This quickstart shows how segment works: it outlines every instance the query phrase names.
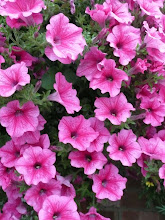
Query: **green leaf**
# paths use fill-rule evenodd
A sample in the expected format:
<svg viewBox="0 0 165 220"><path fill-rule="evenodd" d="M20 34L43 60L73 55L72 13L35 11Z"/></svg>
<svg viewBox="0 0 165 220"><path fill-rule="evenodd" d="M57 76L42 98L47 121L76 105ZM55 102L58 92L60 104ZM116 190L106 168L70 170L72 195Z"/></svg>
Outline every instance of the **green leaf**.
<svg viewBox="0 0 165 220"><path fill-rule="evenodd" d="M53 71L51 67L47 73L43 75L42 80L42 88L46 89L47 90L52 90L53 89L53 85L55 82L55 72L53 67Z"/></svg>

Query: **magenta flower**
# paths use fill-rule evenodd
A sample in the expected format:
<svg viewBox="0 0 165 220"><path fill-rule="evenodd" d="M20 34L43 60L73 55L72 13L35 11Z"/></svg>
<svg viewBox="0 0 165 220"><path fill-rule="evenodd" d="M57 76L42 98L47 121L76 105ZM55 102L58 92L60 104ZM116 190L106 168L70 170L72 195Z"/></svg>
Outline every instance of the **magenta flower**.
<svg viewBox="0 0 165 220"><path fill-rule="evenodd" d="M60 195L60 191L61 187L58 182L54 179L52 179L47 183L43 183L41 182L37 184L39 185L34 185L26 191L25 196L24 198L28 205L32 206L36 212L40 212L39 211L42 207L43 203L48 196L53 195Z"/></svg>
<svg viewBox="0 0 165 220"><path fill-rule="evenodd" d="M28 73L28 69L23 61L19 64L15 64L8 68L4 70L0 69L0 96L7 97L8 97L15 93L15 91L20 89L23 86L30 83L30 76Z"/></svg>
<svg viewBox="0 0 165 220"><path fill-rule="evenodd" d="M108 142L110 135L110 133L107 128L104 127L104 122L100 121L97 118L91 117L87 120L89 120L91 124L91 126L95 131L99 133L98 137L91 142L89 147L87 149L88 153L89 152L97 151L98 152L103 150L104 144L104 143Z"/></svg>
<svg viewBox="0 0 165 220"><path fill-rule="evenodd" d="M138 44L141 44L140 29L136 28L135 28L132 26L127 25L123 24L120 24L113 27L112 31L113 32L108 35L107 40L110 44L111 47L115 48L114 52L113 52L115 56L120 57L119 61L122 65L126 65L135 57L136 53L136 48Z"/></svg>
<svg viewBox="0 0 165 220"><path fill-rule="evenodd" d="M120 92L121 84L123 80L128 80L128 78L127 74L123 71L119 69L115 68L116 64L114 60L110 59L104 62L104 69L102 70L99 78L92 78L91 82L90 83L90 88L94 89L94 90L99 88L101 91L101 93L104 93L109 92L111 97L113 97L119 94Z"/></svg>
<svg viewBox="0 0 165 220"><path fill-rule="evenodd" d="M114 160L120 160L123 165L126 166L132 166L132 163L135 163L137 158L138 159L141 155L141 149L139 145L136 141L137 137L136 136L132 131L133 130L127 130L123 129L117 134L119 135L114 134L111 136L109 140L110 146L108 146L107 151L110 152L109 157Z"/></svg>
<svg viewBox="0 0 165 220"><path fill-rule="evenodd" d="M6 107L2 107L0 110L0 122L3 127L6 127L6 130L9 135L13 137L18 137L22 136L25 132L30 131L35 131L38 125L38 121L39 111L38 107L34 105L32 101L27 101L29 102L25 103L21 108L18 100L14 100L14 101L9 102Z"/></svg>
<svg viewBox="0 0 165 220"><path fill-rule="evenodd" d="M92 141L97 138L98 134L98 132L95 132L91 126L90 128L90 123L89 121L85 119L83 115L82 115L75 117L67 116L62 118L60 122L58 127L59 131L59 140L65 144L69 143L75 148L81 151L83 151L87 149Z"/></svg>
<svg viewBox="0 0 165 220"><path fill-rule="evenodd" d="M138 139L138 143L140 144L142 151L142 153L149 156L151 160L153 159L157 160L161 160L164 164L165 162L165 142L162 141L159 137L151 138L149 140L143 137L139 137Z"/></svg>
<svg viewBox="0 0 165 220"><path fill-rule="evenodd" d="M1 161L3 165L10 168L15 166L15 164L19 158L20 156L20 151L22 146L20 145L15 145L13 141L11 140L12 141L8 141L4 146L0 148L0 153Z"/></svg>
<svg viewBox="0 0 165 220"><path fill-rule="evenodd" d="M105 156L100 152L91 152L91 153L87 151L74 151L70 152L68 159L69 158L71 160L71 164L73 167L80 168L84 168L84 172L86 175L90 175L94 173L96 170L97 169L102 169L105 164L106 164L107 160Z"/></svg>
<svg viewBox="0 0 165 220"><path fill-rule="evenodd" d="M97 98L94 104L95 105L97 109L93 112L95 112L95 117L102 121L104 121L106 118L109 119L112 124L116 125L120 125L122 121L123 122L126 122L127 118L129 118L131 115L130 111L133 110L135 110L132 105L133 104L128 103L126 98L124 94L122 93L118 94L120 95L111 98L101 97L102 98Z"/></svg>
<svg viewBox="0 0 165 220"><path fill-rule="evenodd" d="M11 57L13 58L14 62L15 63L19 63L23 62L25 63L27 67L32 65L32 62L36 61L36 58L32 56L21 48L14 46L12 48Z"/></svg>
<svg viewBox="0 0 165 220"><path fill-rule="evenodd" d="M51 179L55 177L56 171L55 166L53 165L55 162L55 153L51 151L48 149L43 149L40 147L30 147L24 151L23 155L17 162L15 166L17 171L24 176L24 179L28 186L32 184L37 185L39 182L48 183Z"/></svg>
<svg viewBox="0 0 165 220"><path fill-rule="evenodd" d="M78 99L76 95L77 95L77 91L74 89L72 89L72 83L67 82L67 81L63 75L61 74L63 73L58 72L57 74L56 72L55 79L56 83L54 85L54 89L57 91L52 94L48 96L48 98L49 100L58 102L63 105L66 109L66 111L70 114L74 114L74 111L79 112L81 108L79 99Z"/></svg>
<svg viewBox="0 0 165 220"><path fill-rule="evenodd" d="M85 54L84 59L82 59L81 58L80 63L78 67L76 75L77 74L78 77L84 76L90 81L93 77L98 78L100 77L102 68L104 68L104 62L105 56L106 54L101 52L101 51L96 48L98 47L91 47L89 51Z"/></svg>
<svg viewBox="0 0 165 220"><path fill-rule="evenodd" d="M160 102L159 100L154 98L154 99L145 98L144 101L143 99L140 105L140 109L141 108L146 110L146 115L144 120L142 121L146 124L151 124L153 126L160 126L163 121L164 121L165 113L165 104Z"/></svg>
<svg viewBox="0 0 165 220"><path fill-rule="evenodd" d="M127 179L118 174L118 168L112 164L108 164L110 165L106 165L104 169L100 170L98 174L93 175L93 184L92 189L96 194L96 198L100 199L104 199L106 198L112 201L115 201L120 200L123 194L123 189L127 188L126 187L126 185Z"/></svg>
<svg viewBox="0 0 165 220"><path fill-rule="evenodd" d="M71 23L69 23L69 19L63 14L61 13L52 17L51 16L50 22L51 23L46 26L47 31L46 34L46 40L50 43L52 47L47 47L45 51L46 56L51 60L53 61L58 60L64 64L68 64L77 59L78 55L82 53L86 44L85 40L82 34L82 29Z"/></svg>
<svg viewBox="0 0 165 220"><path fill-rule="evenodd" d="M141 166L141 172L144 177L146 176L147 172L146 168L148 168L148 165L145 163L150 160L150 157L147 155L143 153L142 153L140 157L137 159L137 163L140 168Z"/></svg>
<svg viewBox="0 0 165 220"><path fill-rule="evenodd" d="M80 220L79 214L78 214L77 210L77 206L73 199L69 197L54 195L50 195L52 196L47 197L44 202L42 208L39 212L39 220L52 219L57 219L74 220Z"/></svg>
<svg viewBox="0 0 165 220"><path fill-rule="evenodd" d="M88 213L84 214L80 212L79 215L80 213L80 220L110 220L110 218L106 218L101 215L98 213L97 212L96 208L92 207L90 208Z"/></svg>
<svg viewBox="0 0 165 220"><path fill-rule="evenodd" d="M159 170L159 175L160 179L164 179L164 183L163 184L165 188L165 164L163 164L161 168Z"/></svg>
<svg viewBox="0 0 165 220"><path fill-rule="evenodd" d="M13 2L7 1L5 5L0 9L0 14L3 16L9 16L11 19L23 17L27 17L31 15L33 14L31 13L39 13L42 9L46 9L46 6L45 6L43 1L41 0L24 0L26 1L20 0L16 0Z"/></svg>

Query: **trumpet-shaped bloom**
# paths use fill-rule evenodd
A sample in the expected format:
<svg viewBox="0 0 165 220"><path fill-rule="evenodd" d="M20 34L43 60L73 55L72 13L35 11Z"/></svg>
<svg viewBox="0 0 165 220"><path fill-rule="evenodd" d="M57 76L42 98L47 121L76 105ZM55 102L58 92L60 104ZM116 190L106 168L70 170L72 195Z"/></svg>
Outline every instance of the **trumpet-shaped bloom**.
<svg viewBox="0 0 165 220"><path fill-rule="evenodd" d="M26 191L25 196L24 198L28 205L32 206L36 212L40 212L39 211L42 207L44 201L48 196L53 195L60 195L61 184L60 186L57 180L53 179L47 183L43 183L41 182L37 184L39 185L34 185L29 189Z"/></svg>
<svg viewBox="0 0 165 220"><path fill-rule="evenodd" d="M40 147L29 147L24 151L23 155L17 162L15 166L17 171L21 174L23 175L25 182L29 185L33 184L36 185L40 182L47 183L53 178L55 177L56 171L55 166L53 165L55 162L55 153L51 151L48 149L43 149Z"/></svg>
<svg viewBox="0 0 165 220"><path fill-rule="evenodd" d="M136 136L132 131L133 130L127 130L123 129L117 134L119 135L114 134L110 137L109 141L110 145L107 149L108 152L110 152L109 157L114 160L120 160L123 165L126 166L132 166L132 163L135 163L137 158L139 158L141 155L141 149L139 145L136 141L137 137Z"/></svg>
<svg viewBox="0 0 165 220"><path fill-rule="evenodd" d="M95 131L99 133L98 137L93 141L91 143L89 147L88 149L87 147L87 151L90 152L96 151L98 152L103 150L104 144L104 143L108 142L110 135L110 133L107 128L104 127L104 122L100 121L97 118L91 117L87 120L89 120L91 124L91 126Z"/></svg>
<svg viewBox="0 0 165 220"><path fill-rule="evenodd" d="M90 123L89 121L85 119L83 115L82 115L75 117L67 116L62 118L60 122L58 127L59 131L59 140L65 144L69 143L75 148L81 151L83 151L87 149L92 141L97 138L98 134L98 132L95 132L91 126L90 128Z"/></svg>
<svg viewBox="0 0 165 220"><path fill-rule="evenodd" d="M46 40L50 43L52 47L47 47L45 51L46 56L51 60L53 61L58 60L64 64L68 64L77 59L78 55L82 53L86 44L85 40L82 34L82 29L71 23L69 23L69 19L63 14L61 13L52 17L51 16L50 22L51 23L46 26L47 31L46 34Z"/></svg>
<svg viewBox="0 0 165 220"><path fill-rule="evenodd" d="M74 151L70 153L68 158L71 159L71 164L73 167L80 168L84 168L84 172L86 175L90 175L94 173L96 170L97 169L102 169L105 164L107 161L106 157L100 152L91 152L91 153L87 151Z"/></svg>
<svg viewBox="0 0 165 220"><path fill-rule="evenodd" d="M89 51L85 54L84 59L81 59L77 71L77 76L82 77L80 76L85 76L89 81L93 78L95 77L96 78L100 77L101 73L101 71L104 67L104 62L105 56L106 54L101 52L101 51L96 48L98 47L91 47Z"/></svg>
<svg viewBox="0 0 165 220"><path fill-rule="evenodd" d="M108 164L110 165L106 165L104 169L100 170L98 174L93 175L93 182L92 191L96 193L96 197L99 199L103 199L107 198L112 201L115 201L120 200L123 194L123 189L127 188L126 187L126 185L127 179L118 174L118 168L112 164Z"/></svg>
<svg viewBox="0 0 165 220"><path fill-rule="evenodd" d="M129 118L131 115L130 111L133 110L135 110L132 105L133 104L128 103L126 98L123 93L118 94L120 95L114 97L108 98L105 97L97 98L94 104L95 105L97 109L95 111L95 117L102 121L104 121L106 118L109 119L112 124L116 125L120 125L122 121L123 122L126 122L127 118Z"/></svg>
<svg viewBox="0 0 165 220"><path fill-rule="evenodd" d="M15 91L19 89L23 86L24 86L29 83L30 83L30 76L28 73L28 69L23 61L19 64L15 64L8 68L4 70L0 69L0 96L7 97L8 97L15 93Z"/></svg>
<svg viewBox="0 0 165 220"><path fill-rule="evenodd" d="M42 208L39 212L39 220L51 219L55 219L76 220L80 220L79 214L78 214L77 210L77 206L73 199L69 197L54 195L50 195L52 196L47 197L44 202Z"/></svg>
<svg viewBox="0 0 165 220"><path fill-rule="evenodd" d="M56 92L48 96L50 97L48 97L49 100L58 102L64 106L69 114L73 114L75 110L77 112L81 110L80 102L76 95L77 95L77 91L74 89L72 89L72 83L67 82L65 78L62 74L63 73L58 72L57 74L56 72L55 79L56 83L54 85L54 90L55 88Z"/></svg>
<svg viewBox="0 0 165 220"><path fill-rule="evenodd" d="M80 220L110 220L110 218L106 218L101 215L98 213L97 212L96 208L92 207L90 208L88 213L84 214L80 212L79 215L80 213Z"/></svg>
<svg viewBox="0 0 165 220"><path fill-rule="evenodd" d="M14 101L9 102L6 107L2 107L0 110L0 122L3 127L6 127L6 130L9 135L13 137L18 137L22 136L25 132L30 131L35 131L38 125L38 121L39 111L38 107L34 105L32 101L27 101L29 102L25 103L21 108L18 100L14 100Z"/></svg>
<svg viewBox="0 0 165 220"><path fill-rule="evenodd" d="M116 64L114 60L110 59L104 62L104 68L101 72L101 74L99 78L93 78L90 83L90 88L94 89L94 90L98 88L102 91L100 92L103 93L109 92L111 97L113 97L119 94L120 92L121 84L123 80L128 80L128 78L127 74L123 71L119 69L115 68Z"/></svg>
<svg viewBox="0 0 165 220"><path fill-rule="evenodd" d="M119 61L122 65L126 65L134 58L136 54L136 50L137 44L141 44L140 29L136 28L135 28L132 26L127 25L123 24L120 24L113 27L112 31L113 32L108 35L107 40L110 44L111 47L115 48L114 52L113 52L115 56L120 57Z"/></svg>
<svg viewBox="0 0 165 220"><path fill-rule="evenodd" d="M33 14L31 13L39 13L42 9L46 9L46 6L45 6L43 1L41 0L26 0L24 1L20 0L16 0L12 2L11 1L7 1L5 5L1 8L0 9L0 15L4 16L8 16L12 19L16 19L22 16L24 17L28 17L29 16Z"/></svg>

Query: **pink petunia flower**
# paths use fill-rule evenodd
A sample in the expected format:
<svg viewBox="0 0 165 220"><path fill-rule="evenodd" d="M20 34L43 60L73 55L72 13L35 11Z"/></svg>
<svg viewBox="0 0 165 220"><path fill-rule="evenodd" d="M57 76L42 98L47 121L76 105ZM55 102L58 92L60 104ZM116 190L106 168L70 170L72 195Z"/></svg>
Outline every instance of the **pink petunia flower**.
<svg viewBox="0 0 165 220"><path fill-rule="evenodd" d="M132 131L133 130L127 130L123 129L117 134L119 135L114 134L111 136L109 140L110 146L108 146L107 150L110 154L109 155L110 158L114 160L120 160L123 165L126 166L132 166L132 163L135 163L137 158L138 159L141 155L141 149L139 145L136 141L137 137L136 136Z"/></svg>
<svg viewBox="0 0 165 220"><path fill-rule="evenodd" d="M127 25L123 24L120 24L113 27L112 32L107 37L107 41L110 42L110 46L114 48L115 49L113 53L114 53L115 56L120 57L119 61L121 65L126 65L135 57L136 53L136 48L138 44L141 44L140 29L136 28L135 28L132 26Z"/></svg>
<svg viewBox="0 0 165 220"><path fill-rule="evenodd" d="M63 105L66 109L66 111L70 114L74 114L74 111L79 112L81 108L79 99L78 99L76 95L77 95L77 91L74 89L72 89L72 83L67 82L67 81L63 75L61 74L63 73L58 72L57 74L56 72L55 79L56 83L54 85L54 89L57 91L52 94L48 96L48 98L49 100L58 102Z"/></svg>
<svg viewBox="0 0 165 220"><path fill-rule="evenodd" d="M38 121L39 111L38 107L34 105L32 101L27 101L29 102L25 103L21 108L18 100L14 100L14 101L9 102L6 107L2 107L0 110L0 122L3 127L6 127L6 130L9 135L13 137L18 137L22 136L25 132L30 131L35 131L38 125Z"/></svg>
<svg viewBox="0 0 165 220"><path fill-rule="evenodd" d="M147 110L146 111L146 115L144 120L142 121L146 124L151 124L153 126L160 126L163 121L164 121L165 113L165 104L160 102L158 99L151 99L147 98L143 100L142 101L139 108Z"/></svg>
<svg viewBox="0 0 165 220"><path fill-rule="evenodd" d="M77 59L78 55L82 53L86 44L85 40L82 34L82 29L71 23L69 23L69 19L63 14L61 13L51 17L50 22L51 23L46 26L47 31L46 34L46 40L50 43L52 47L47 47L45 51L46 56L51 60L53 61L58 60L64 64L68 64Z"/></svg>
<svg viewBox="0 0 165 220"><path fill-rule="evenodd" d="M36 58L32 56L21 48L14 46L12 48L11 57L13 58L14 62L15 63L19 63L24 62L26 65L28 67L32 65L32 62L36 61Z"/></svg>
<svg viewBox="0 0 165 220"><path fill-rule="evenodd" d="M56 171L55 166L53 165L55 162L55 153L51 151L48 149L43 149L40 147L30 147L24 151L23 155L17 162L15 166L17 171L24 176L24 179L28 186L32 184L37 185L39 182L48 183L51 179L55 177Z"/></svg>
<svg viewBox="0 0 165 220"><path fill-rule="evenodd" d="M108 142L110 135L110 133L107 128L104 127L104 122L100 121L97 118L91 117L87 120L89 120L91 124L91 126L95 131L99 133L98 137L93 141L91 142L89 147L87 149L88 153L89 152L97 151L98 152L103 150L104 144L104 143Z"/></svg>
<svg viewBox="0 0 165 220"><path fill-rule="evenodd" d="M38 142L40 137L40 132L37 130L33 132L31 131L25 132L22 136L18 137L12 137L12 139L16 145L22 145L26 143L29 144L34 144ZM40 146L39 144L38 146Z"/></svg>
<svg viewBox="0 0 165 220"><path fill-rule="evenodd" d="M105 97L97 98L94 104L95 105L97 109L93 112L95 112L95 117L102 121L104 121L106 118L109 119L112 124L116 125L120 125L122 121L123 122L126 122L127 118L129 118L131 115L130 111L133 110L135 110L132 105L133 104L128 103L126 98L124 94L122 93L118 94L120 95L114 97L108 98Z"/></svg>
<svg viewBox="0 0 165 220"><path fill-rule="evenodd" d="M104 62L105 56L106 54L101 52L97 47L91 47L89 51L85 54L84 59L81 59L76 73L78 77L84 76L90 81L93 77L98 78L100 77L101 73L101 71L104 67Z"/></svg>
<svg viewBox="0 0 165 220"><path fill-rule="evenodd" d="M107 160L105 156L100 152L91 152L91 153L87 151L74 151L70 152L68 159L69 158L71 160L71 164L73 167L80 168L84 168L84 172L86 175L90 175L94 173L96 170L97 169L102 169L105 164L106 164Z"/></svg>
<svg viewBox="0 0 165 220"><path fill-rule="evenodd" d="M163 184L165 188L165 164L163 164L161 168L159 170L159 175L160 179L164 179L164 183Z"/></svg>
<svg viewBox="0 0 165 220"><path fill-rule="evenodd" d="M88 212L89 213L84 214L80 212L79 215L80 213L80 220L110 220L110 218L106 218L101 215L98 213L97 212L96 208L92 207L91 207Z"/></svg>
<svg viewBox="0 0 165 220"><path fill-rule="evenodd" d="M21 0L16 0L13 2L7 1L5 5L0 9L0 15L4 16L8 16L12 19L16 19L22 16L23 17L27 17L31 15L33 14L31 13L39 13L42 9L46 9L46 6L45 6L43 1L41 0L25 0L24 2Z"/></svg>
<svg viewBox="0 0 165 220"><path fill-rule="evenodd" d="M28 205L32 206L35 211L38 212L42 207L43 203L48 196L53 195L60 195L61 184L60 186L58 182L58 181L54 180L56 179L52 179L47 183L43 183L41 182L37 184L39 185L32 185L32 187L26 191L24 198Z"/></svg>
<svg viewBox="0 0 165 220"><path fill-rule="evenodd" d="M47 197L44 202L42 208L39 212L39 220L52 219L58 219L73 220L80 220L79 214L78 214L77 210L77 206L73 199L68 197L55 195L50 195L52 196Z"/></svg>
<svg viewBox="0 0 165 220"><path fill-rule="evenodd" d="M91 126L90 128L90 123L89 121L85 119L83 115L82 115L75 117L67 116L62 118L60 122L58 127L59 131L59 141L64 143L65 144L69 143L75 148L81 151L83 151L87 149L92 141L97 138L98 134L98 132L95 132Z"/></svg>
<svg viewBox="0 0 165 220"><path fill-rule="evenodd" d="M30 83L30 76L28 73L28 69L23 61L19 64L15 64L8 68L4 70L0 69L0 96L7 97L11 96L15 91L20 89L23 86Z"/></svg>
<svg viewBox="0 0 165 220"><path fill-rule="evenodd" d="M104 199L106 198L112 201L115 201L120 200L123 194L123 189L127 188L126 187L126 185L127 179L118 174L118 168L112 164L108 164L110 165L106 165L105 168L99 171L99 174L96 174L92 176L93 182L92 189L96 194L96 198L100 199Z"/></svg>
<svg viewBox="0 0 165 220"><path fill-rule="evenodd" d="M0 153L1 161L3 165L10 168L15 166L15 164L19 158L20 156L20 151L22 147L21 145L15 145L13 141L11 140L12 141L8 141L4 146L0 148Z"/></svg>
<svg viewBox="0 0 165 220"><path fill-rule="evenodd" d="M116 64L114 60L110 59L104 62L104 68L101 72L101 74L99 78L92 78L92 80L90 82L90 88L94 89L94 90L98 88L102 91L100 92L103 93L109 92L111 97L114 97L120 93L121 84L123 80L128 80L128 78L127 74L123 71L119 69L115 68Z"/></svg>
<svg viewBox="0 0 165 220"><path fill-rule="evenodd" d="M147 155L143 153L142 153L140 157L137 159L137 163L140 168L141 166L141 172L144 177L146 176L147 172L146 168L148 168L147 163L146 165L146 161L149 161L150 159L151 158Z"/></svg>
<svg viewBox="0 0 165 220"><path fill-rule="evenodd" d="M151 160L153 159L157 160L161 160L164 164L165 162L165 142L162 141L159 137L151 138L149 140L143 137L139 137L138 140L139 145L141 146L142 152L144 154L149 156Z"/></svg>

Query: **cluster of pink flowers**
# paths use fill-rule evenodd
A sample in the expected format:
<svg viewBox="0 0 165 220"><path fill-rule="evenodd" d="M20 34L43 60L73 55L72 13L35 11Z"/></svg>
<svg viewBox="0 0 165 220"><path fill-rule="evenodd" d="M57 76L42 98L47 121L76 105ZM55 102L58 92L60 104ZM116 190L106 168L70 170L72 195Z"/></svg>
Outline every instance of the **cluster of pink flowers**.
<svg viewBox="0 0 165 220"><path fill-rule="evenodd" d="M85 77L90 89L98 91L92 107L93 113L92 117L84 117L81 99L73 83L69 82L62 72L55 72L54 91L50 91L47 97L47 102L53 101L51 105L61 104L66 110L65 115L58 119L58 140L68 148L67 157L72 167L77 168L83 168L84 173L91 182L91 190L98 200L107 199L114 201L120 200L126 187L127 179L121 175L120 171L114 163L118 161L125 167L131 167L136 161L144 177L147 173L147 161L158 160L162 163L158 170L159 177L165 181L165 129L164 125L165 109L165 71L164 67L165 61L165 16L160 10L163 6L163 0L127 0L123 3L118 0L105 0L104 4L94 4L91 10L88 6L85 11L100 27L100 31L89 48L82 33L83 29L70 22L68 17L61 13L53 15L46 26L45 37L47 44L45 48L45 58L34 56L18 46L11 46L10 51L5 43L6 39L0 32L0 53L6 53L14 63L6 69L0 68L0 96L9 98L5 105L0 108L0 124L6 131L10 138L0 149L0 185L9 200L4 204L0 218L5 220L20 219L22 215L29 214L26 208L25 202L34 209L40 220L58 219L63 220L109 220L96 212L95 207L91 207L86 214L80 212L74 200L76 193L71 175L63 177L56 167L56 154L59 150L57 146L51 146L48 134L44 134L44 126L46 121L40 112L39 106L31 100L27 102L13 98L27 86L33 80L38 80L35 89L40 89L40 80L47 69L35 72L35 67L46 60L59 62L63 64L72 64L81 57L75 76L80 80ZM6 17L6 24L12 28L19 29L42 24L43 20L42 10L46 10L46 6L43 0L0 0L0 15ZM144 128L145 136L141 134L131 127L123 127L130 121L138 121ZM71 13L75 14L75 6L74 1L70 1ZM126 91L134 84L134 93L129 95ZM29 188L20 193L19 188L24 184ZM5 58L0 54L0 65L5 64ZM136 77L144 80L138 84L133 83ZM110 54L103 52L100 46L106 47ZM135 15L139 15L141 21L137 20ZM155 80L151 82L147 79Z"/></svg>

